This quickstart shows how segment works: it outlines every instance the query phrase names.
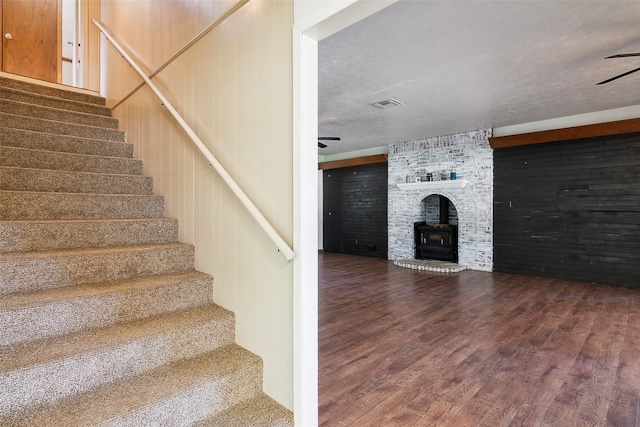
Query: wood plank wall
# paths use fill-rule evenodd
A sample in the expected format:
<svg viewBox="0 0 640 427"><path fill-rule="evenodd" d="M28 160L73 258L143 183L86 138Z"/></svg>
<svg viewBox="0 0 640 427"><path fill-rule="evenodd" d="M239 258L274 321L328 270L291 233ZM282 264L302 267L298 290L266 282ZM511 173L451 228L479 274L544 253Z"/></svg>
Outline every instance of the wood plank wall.
<svg viewBox="0 0 640 427"><path fill-rule="evenodd" d="M636 287L640 286L640 189L640 133L505 148L494 151L494 267L495 271L556 277Z"/></svg>
<svg viewBox="0 0 640 427"><path fill-rule="evenodd" d="M386 259L388 254L387 196L387 163L376 163L364 165L325 170L323 174L323 199L324 251L330 252L377 257Z"/></svg>

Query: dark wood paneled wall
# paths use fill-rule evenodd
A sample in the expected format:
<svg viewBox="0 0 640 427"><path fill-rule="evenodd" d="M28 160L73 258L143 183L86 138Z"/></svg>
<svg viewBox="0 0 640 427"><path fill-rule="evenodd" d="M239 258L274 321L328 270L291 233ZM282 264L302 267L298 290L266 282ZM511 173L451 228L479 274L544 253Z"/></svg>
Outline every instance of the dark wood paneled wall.
<svg viewBox="0 0 640 427"><path fill-rule="evenodd" d="M591 138L605 136L628 134L636 132L640 132L640 118L636 118L611 122L598 123L586 125L520 134L505 136L493 137L489 138L490 146L495 149L534 144L572 140L578 140L584 138Z"/></svg>
<svg viewBox="0 0 640 427"><path fill-rule="evenodd" d="M499 149L494 151L494 269L498 271L556 277L640 287L640 134L629 134Z"/></svg>
<svg viewBox="0 0 640 427"><path fill-rule="evenodd" d="M387 258L388 250L387 203L388 198L387 177L387 163L371 164L327 170L323 171L323 193L324 251L330 252Z"/></svg>
<svg viewBox="0 0 640 427"><path fill-rule="evenodd" d="M388 154L379 154L377 155L364 156L362 157L345 159L341 160L322 162L318 164L318 168L324 170L355 166L377 163L388 163Z"/></svg>

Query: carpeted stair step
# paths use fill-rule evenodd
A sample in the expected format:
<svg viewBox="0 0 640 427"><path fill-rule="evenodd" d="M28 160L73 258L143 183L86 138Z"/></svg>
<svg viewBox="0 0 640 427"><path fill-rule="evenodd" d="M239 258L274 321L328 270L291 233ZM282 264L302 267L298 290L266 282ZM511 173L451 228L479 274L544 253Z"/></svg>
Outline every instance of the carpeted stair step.
<svg viewBox="0 0 640 427"><path fill-rule="evenodd" d="M19 221L0 221L0 252L52 251L66 249L93 247L124 246L130 245L170 243L178 241L178 222L175 218L161 218L135 219L63 220Z"/></svg>
<svg viewBox="0 0 640 427"><path fill-rule="evenodd" d="M59 135L33 131L0 127L0 152L4 150L4 147L13 147L47 151L52 151L99 156L133 158L134 146L128 143Z"/></svg>
<svg viewBox="0 0 640 427"><path fill-rule="evenodd" d="M80 193L111 194L140 194L149 195L153 194L153 178L140 175L131 175L96 173L38 169L31 169L0 166L0 190L21 191Z"/></svg>
<svg viewBox="0 0 640 427"><path fill-rule="evenodd" d="M55 337L90 329L107 326L199 306L211 303L211 276L195 271L182 273L147 277L136 279L101 283L46 290L37 292L0 295L0 322L3 326L3 332L0 336L0 347Z"/></svg>
<svg viewBox="0 0 640 427"><path fill-rule="evenodd" d="M292 413L262 393L262 359L234 344L235 316L213 303L212 277L194 270L195 254L193 245L178 243L178 221L164 218L164 198L153 195L151 179L142 176L142 162L133 159L133 145L127 142L102 97L10 79L0 76L0 426L225 426L293 426Z"/></svg>
<svg viewBox="0 0 640 427"><path fill-rule="evenodd" d="M103 105L98 105L93 103L89 103L63 99L59 98L25 91L17 89L9 88L0 88L0 99L1 99L53 108L63 110L74 111L104 116L111 116L111 109Z"/></svg>
<svg viewBox="0 0 640 427"><path fill-rule="evenodd" d="M194 249L192 245L180 243L82 249L20 253L0 253L0 295L18 292L28 292L109 281L134 279L150 275L160 275L192 271L194 264Z"/></svg>
<svg viewBox="0 0 640 427"><path fill-rule="evenodd" d="M184 359L132 378L103 386L89 392L42 407L0 418L0 424L4 426L45 426L49 427L86 426L189 426L203 419L207 419L259 394L262 386L262 363L260 358L233 344L190 359Z"/></svg>
<svg viewBox="0 0 640 427"><path fill-rule="evenodd" d="M211 418L196 423L192 427L245 427L249 426L270 427L294 427L293 418L291 412L287 410L270 397L263 393L259 393L256 397L245 401Z"/></svg>
<svg viewBox="0 0 640 427"><path fill-rule="evenodd" d="M195 357L232 345L234 338L234 318L232 313L214 304L205 306L66 336L61 338L32 343L22 346L6 347L1 350L3 357L0 361L0 385L4 398L0 399L0 415L45 404L50 404L70 396L76 395L106 384L127 380L181 359ZM132 400L136 401L139 396L131 395ZM116 391L118 386L110 387ZM68 425L77 425L71 421Z"/></svg>
<svg viewBox="0 0 640 427"><path fill-rule="evenodd" d="M59 170L130 175L142 175L142 170L143 166L142 161L131 158L97 156L84 154L66 153L50 151L11 147L1 147L0 166L39 169Z"/></svg>
<svg viewBox="0 0 640 427"><path fill-rule="evenodd" d="M125 133L121 130L56 121L36 118L0 112L0 121L3 127L35 131L63 135L67 135L87 138L107 140L118 142L125 142Z"/></svg>
<svg viewBox="0 0 640 427"><path fill-rule="evenodd" d="M32 83L20 80L0 77L0 91L4 90L4 88L10 88L32 93L74 101L104 106L106 104L106 100L97 94L88 94L84 91L75 91L73 90L56 88L44 85Z"/></svg>
<svg viewBox="0 0 640 427"><path fill-rule="evenodd" d="M117 119L107 116L60 109L32 104L14 101L0 98L0 110L4 113L28 117L36 117L40 119L53 120L53 121L85 125L113 129L118 129L118 123Z"/></svg>
<svg viewBox="0 0 640 427"><path fill-rule="evenodd" d="M164 216L164 199L160 196L145 195L93 194L70 193L32 192L9 191L0 190L0 220L6 221L27 220L42 220L89 219L122 219L145 218L156 218Z"/></svg>

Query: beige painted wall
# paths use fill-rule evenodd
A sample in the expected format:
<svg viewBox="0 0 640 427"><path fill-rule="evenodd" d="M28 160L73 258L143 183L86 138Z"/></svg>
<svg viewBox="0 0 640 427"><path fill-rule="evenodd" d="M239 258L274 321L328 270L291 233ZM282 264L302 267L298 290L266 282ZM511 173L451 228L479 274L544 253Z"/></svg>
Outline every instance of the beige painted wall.
<svg viewBox="0 0 640 427"><path fill-rule="evenodd" d="M251 0L154 79L156 83L208 147L287 242L292 242L292 42L293 0ZM127 139L135 145L135 155L144 161L145 174L154 176L154 192L165 196L167 215L180 219L180 240L196 245L196 268L214 276L214 300L237 314L236 342L263 358L265 364L264 391L289 408L293 408L292 264L288 263L196 150L146 86L113 111L123 129L127 131ZM145 70L152 72L205 26L223 14L235 2L204 0L108 0L101 3L101 20ZM103 42L101 49L103 81L101 89L111 106L141 81L114 49Z"/></svg>

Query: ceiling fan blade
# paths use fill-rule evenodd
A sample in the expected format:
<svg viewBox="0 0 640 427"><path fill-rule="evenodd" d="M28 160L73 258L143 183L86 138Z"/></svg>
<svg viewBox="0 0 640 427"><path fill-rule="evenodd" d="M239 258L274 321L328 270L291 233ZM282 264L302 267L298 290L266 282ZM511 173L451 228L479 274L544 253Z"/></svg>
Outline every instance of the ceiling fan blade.
<svg viewBox="0 0 640 427"><path fill-rule="evenodd" d="M342 139L339 137L318 137L319 142L321 140L335 141L339 141Z"/></svg>
<svg viewBox="0 0 640 427"><path fill-rule="evenodd" d="M318 147L321 148L326 148L327 146L327 145L320 142L318 142Z"/></svg>
<svg viewBox="0 0 640 427"><path fill-rule="evenodd" d="M640 53L627 53L625 54L618 54L606 57L604 59L620 58L629 57L633 57L640 56Z"/></svg>
<svg viewBox="0 0 640 427"><path fill-rule="evenodd" d="M628 75L634 73L638 71L640 71L640 68L635 68L637 69L634 69L616 76L600 82L598 83L597 84L597 85L601 85L612 81Z"/></svg>

